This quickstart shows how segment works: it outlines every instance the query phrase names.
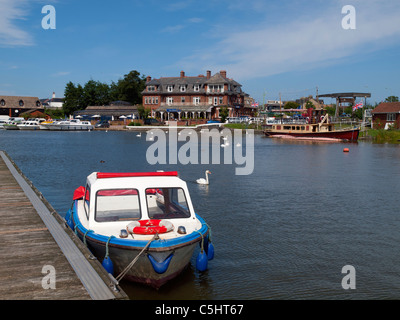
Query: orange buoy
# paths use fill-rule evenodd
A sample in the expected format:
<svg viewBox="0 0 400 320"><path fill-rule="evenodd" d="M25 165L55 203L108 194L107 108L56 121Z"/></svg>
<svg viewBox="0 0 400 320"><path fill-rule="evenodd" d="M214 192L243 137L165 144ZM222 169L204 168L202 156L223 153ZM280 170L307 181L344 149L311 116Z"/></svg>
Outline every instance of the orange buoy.
<svg viewBox="0 0 400 320"><path fill-rule="evenodd" d="M345 148L344 147L343 152L349 152L349 148Z"/></svg>

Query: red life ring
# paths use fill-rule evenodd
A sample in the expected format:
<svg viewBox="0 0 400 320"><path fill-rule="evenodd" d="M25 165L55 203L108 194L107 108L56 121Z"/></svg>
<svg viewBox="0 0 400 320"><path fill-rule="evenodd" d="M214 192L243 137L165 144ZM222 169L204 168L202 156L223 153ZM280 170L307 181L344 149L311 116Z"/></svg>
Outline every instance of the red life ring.
<svg viewBox="0 0 400 320"><path fill-rule="evenodd" d="M172 223L168 221L164 221L157 219L153 219L149 220L145 220L135 221L129 224L127 227L128 232L136 234L141 234L146 235L160 233L158 234L165 233L170 231L174 228L173 227Z"/></svg>

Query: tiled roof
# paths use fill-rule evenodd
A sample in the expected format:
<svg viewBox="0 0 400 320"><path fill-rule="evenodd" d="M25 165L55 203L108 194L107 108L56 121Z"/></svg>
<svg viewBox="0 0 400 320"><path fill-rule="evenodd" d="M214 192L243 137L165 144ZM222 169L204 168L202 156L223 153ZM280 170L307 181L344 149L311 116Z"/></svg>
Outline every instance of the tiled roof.
<svg viewBox="0 0 400 320"><path fill-rule="evenodd" d="M400 102L382 102L373 110L372 111L373 114L382 113L400 113Z"/></svg>
<svg viewBox="0 0 400 320"><path fill-rule="evenodd" d="M183 93L188 94L202 94L206 93L205 86L207 84L231 84L231 91L225 91L225 94L238 94L242 93L241 84L232 79L226 78L219 73L217 73L209 78L201 75L196 77L185 76L177 77L162 77L158 79L153 79L147 82L145 86L157 86L159 90L155 91L149 91L145 90L141 93L145 95L164 94L179 94ZM194 90L194 85L199 84L199 90L197 91ZM168 91L168 86L172 85L173 87L172 91ZM181 91L181 86L186 86L185 91Z"/></svg>
<svg viewBox="0 0 400 320"><path fill-rule="evenodd" d="M42 103L40 101L38 97L34 97L14 96L0 96L0 108L10 108L29 109L40 108L42 107Z"/></svg>

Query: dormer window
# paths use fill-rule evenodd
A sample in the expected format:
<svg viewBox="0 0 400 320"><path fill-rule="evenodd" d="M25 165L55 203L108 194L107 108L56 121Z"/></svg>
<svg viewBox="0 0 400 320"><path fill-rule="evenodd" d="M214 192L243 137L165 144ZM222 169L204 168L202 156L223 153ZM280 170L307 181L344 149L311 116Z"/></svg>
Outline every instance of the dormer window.
<svg viewBox="0 0 400 320"><path fill-rule="evenodd" d="M2 106L5 106L6 104L5 100L3 98L0 102L1 107Z"/></svg>
<svg viewBox="0 0 400 320"><path fill-rule="evenodd" d="M200 88L200 85L199 84L195 84L194 86L194 90L195 92L199 92Z"/></svg>
<svg viewBox="0 0 400 320"><path fill-rule="evenodd" d="M147 90L148 92L152 92L156 91L156 87L152 85L151 86L147 86Z"/></svg>
<svg viewBox="0 0 400 320"><path fill-rule="evenodd" d="M173 85L168 85L167 88L168 93L169 92L173 92Z"/></svg>
<svg viewBox="0 0 400 320"><path fill-rule="evenodd" d="M19 102L19 106L23 107L24 105L24 104L23 100L20 100Z"/></svg>
<svg viewBox="0 0 400 320"><path fill-rule="evenodd" d="M180 88L180 92L186 92L186 86L185 85L181 85Z"/></svg>

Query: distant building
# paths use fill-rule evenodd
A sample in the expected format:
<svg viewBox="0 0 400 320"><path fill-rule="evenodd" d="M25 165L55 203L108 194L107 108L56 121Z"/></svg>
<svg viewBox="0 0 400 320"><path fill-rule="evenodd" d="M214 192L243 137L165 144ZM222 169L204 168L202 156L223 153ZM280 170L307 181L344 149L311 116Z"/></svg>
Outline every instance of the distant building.
<svg viewBox="0 0 400 320"><path fill-rule="evenodd" d="M101 106L88 106L85 110L75 111L74 113L74 117L78 117L78 116L87 120L98 120L102 119L107 120L131 119L135 119L139 116L137 107L136 105L132 105L128 102L122 101L114 101L109 104L111 105Z"/></svg>
<svg viewBox="0 0 400 320"><path fill-rule="evenodd" d="M183 118L190 119L195 119L199 118L208 119L212 119L219 118L219 110L223 107L227 107L229 111L229 116L239 116L247 112L244 107L245 99L245 93L243 92L240 84L234 80L227 77L227 72L223 70L211 76L211 71L207 71L206 75L200 75L196 77L186 76L184 71L181 71L180 77L162 77L158 79L153 79L149 76L146 80L146 89L142 92L143 98L143 107L152 109L152 116L166 120L174 119L179 120Z"/></svg>
<svg viewBox="0 0 400 320"><path fill-rule="evenodd" d="M13 96L0 96L0 115L7 115L11 117L19 117L22 113L38 111L43 112L44 108L38 97Z"/></svg>
<svg viewBox="0 0 400 320"><path fill-rule="evenodd" d="M397 127L395 128L400 128L400 102L381 102L377 107L372 110L372 122L371 127L377 129L382 128L387 129L392 126Z"/></svg>
<svg viewBox="0 0 400 320"><path fill-rule="evenodd" d="M45 108L52 109L60 109L62 108L64 103L64 99L62 98L56 98L55 92L54 91L51 99L41 99L41 102Z"/></svg>

